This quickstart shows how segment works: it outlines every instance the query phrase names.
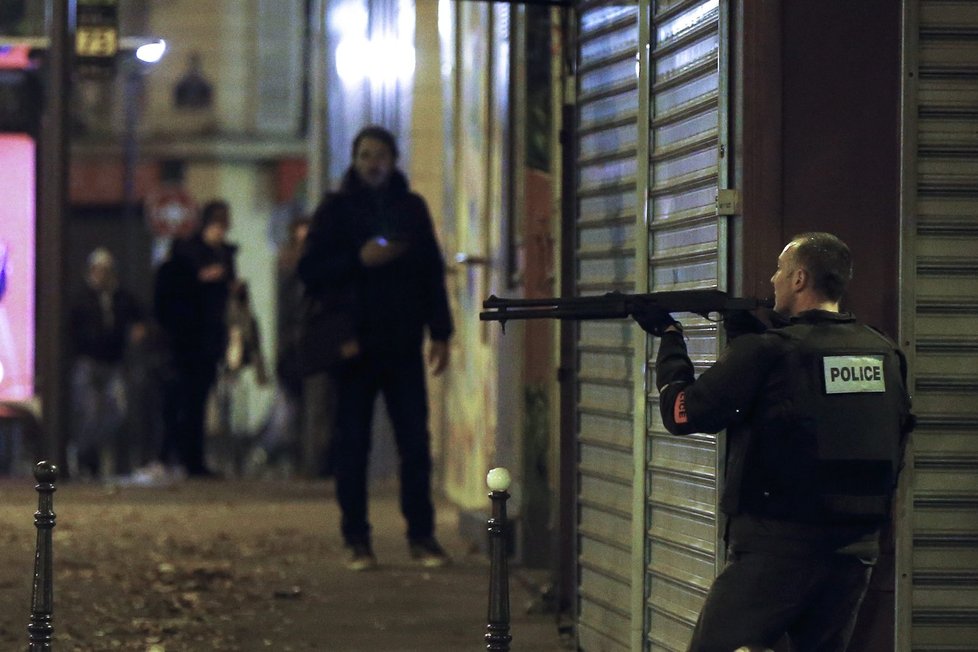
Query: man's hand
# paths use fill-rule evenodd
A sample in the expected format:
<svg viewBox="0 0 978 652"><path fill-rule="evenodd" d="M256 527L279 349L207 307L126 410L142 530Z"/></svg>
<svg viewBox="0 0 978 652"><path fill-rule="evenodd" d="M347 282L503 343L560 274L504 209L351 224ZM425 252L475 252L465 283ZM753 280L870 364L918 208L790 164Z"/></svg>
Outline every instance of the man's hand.
<svg viewBox="0 0 978 652"><path fill-rule="evenodd" d="M147 325L143 322L134 322L129 329L129 343L135 345L140 344L146 340L148 336L148 330Z"/></svg>
<svg viewBox="0 0 978 652"><path fill-rule="evenodd" d="M723 324L728 340L731 341L741 335L753 333L763 333L772 328L779 328L789 325L791 321L769 308L759 308L753 311L741 310L731 311L724 316Z"/></svg>
<svg viewBox="0 0 978 652"><path fill-rule="evenodd" d="M631 316L640 326L645 331L654 336L660 337L667 331L672 331L681 332L682 328L680 323L673 318L671 314L659 306L650 305L644 306L634 311Z"/></svg>
<svg viewBox="0 0 978 652"><path fill-rule="evenodd" d="M404 242L390 241L382 237L376 237L365 243L361 248L359 254L362 264L367 267L376 267L385 265L399 257L407 250L408 245Z"/></svg>
<svg viewBox="0 0 978 652"><path fill-rule="evenodd" d="M440 375L447 367L450 355L450 351L447 341L439 340L431 340L428 352L428 361L433 375Z"/></svg>
<svg viewBox="0 0 978 652"><path fill-rule="evenodd" d="M763 322L752 312L745 310L734 310L724 315L723 326L726 333L727 339L731 341L744 334L755 334L765 332L769 327Z"/></svg>
<svg viewBox="0 0 978 652"><path fill-rule="evenodd" d="M226 276L226 271L225 266L219 263L213 263L203 267L199 270L198 277L201 282L215 282L223 280Z"/></svg>

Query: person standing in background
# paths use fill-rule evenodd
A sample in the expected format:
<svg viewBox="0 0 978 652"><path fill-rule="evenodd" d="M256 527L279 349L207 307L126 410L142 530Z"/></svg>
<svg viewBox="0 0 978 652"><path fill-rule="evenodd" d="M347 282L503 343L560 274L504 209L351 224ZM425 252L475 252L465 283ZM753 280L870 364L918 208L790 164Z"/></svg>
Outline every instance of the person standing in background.
<svg viewBox="0 0 978 652"><path fill-rule="evenodd" d="M384 396L400 458L401 508L407 524L407 540L410 556L429 568L446 564L449 558L434 537L435 517L431 496L431 453L423 346L426 332L429 340L428 361L434 374L442 373L449 361L448 341L453 331L444 279L444 264L426 204L420 196L410 191L406 177L395 166L399 152L393 134L378 126L362 128L352 143L352 164L343 177L339 192L328 194L316 211L298 271L309 295L319 298L326 309L348 318L349 328L339 329L319 345L334 347L336 360L330 371L338 391L336 429L333 451L337 496L342 511L341 532L350 554L346 567L359 571L375 567L367 508L367 470L374 405L378 392Z"/></svg>
<svg viewBox="0 0 978 652"><path fill-rule="evenodd" d="M161 461L168 465L174 456L187 474L193 477L214 477L205 462L205 413L208 396L215 382L219 363L225 356L228 340L228 330L226 321L228 298L237 279L235 261L237 246L225 241L231 223L229 205L217 199L204 206L199 230L187 240L174 240L167 260L158 269L155 281L155 316L166 336L169 351L170 373L165 383L163 400L164 437Z"/></svg>
<svg viewBox="0 0 978 652"><path fill-rule="evenodd" d="M282 449L287 441L293 452L296 470L302 477L313 478L332 475L327 461L328 443L332 440L333 418L335 411L335 390L325 372L306 375L302 357L300 319L305 298L305 290L297 269L311 223L308 217L297 217L290 223L288 239L281 246L277 260L278 340L276 363L276 375L278 382L277 409L272 413L276 418L266 445L270 458L274 458L273 451Z"/></svg>
<svg viewBox="0 0 978 652"><path fill-rule="evenodd" d="M71 401L73 416L73 442L80 472L95 478L107 472L123 473L128 471L128 442L122 441L122 428L127 416L127 389L125 369L125 355L129 344L143 339L146 331L141 308L133 295L120 286L114 258L106 248L98 247L88 257L84 289L76 298L70 310L70 337L74 359L71 378ZM102 468L105 457L114 459L114 469Z"/></svg>

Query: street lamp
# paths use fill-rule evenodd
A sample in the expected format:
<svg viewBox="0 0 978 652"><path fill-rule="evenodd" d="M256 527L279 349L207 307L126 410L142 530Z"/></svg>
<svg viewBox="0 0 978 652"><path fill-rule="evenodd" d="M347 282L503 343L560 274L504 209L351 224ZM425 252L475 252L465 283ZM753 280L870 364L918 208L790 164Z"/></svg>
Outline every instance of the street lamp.
<svg viewBox="0 0 978 652"><path fill-rule="evenodd" d="M161 60L166 50L166 42L162 38L155 41L141 45L136 50L135 54L136 58L145 63L156 63Z"/></svg>

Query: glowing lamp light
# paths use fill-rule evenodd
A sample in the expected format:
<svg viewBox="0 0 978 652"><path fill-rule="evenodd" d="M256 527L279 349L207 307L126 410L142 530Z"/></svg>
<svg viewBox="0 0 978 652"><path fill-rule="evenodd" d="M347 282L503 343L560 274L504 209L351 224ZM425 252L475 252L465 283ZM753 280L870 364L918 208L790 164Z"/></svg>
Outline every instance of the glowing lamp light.
<svg viewBox="0 0 978 652"><path fill-rule="evenodd" d="M409 80L414 73L416 62L416 54L414 46L395 38L366 39L362 38L344 38L336 47L336 69L342 81L351 85L366 80L376 83L390 83Z"/></svg>
<svg viewBox="0 0 978 652"><path fill-rule="evenodd" d="M161 60L166 50L166 44L165 40L161 39L155 42L144 44L137 48L136 53L136 57L141 61L148 63L155 63Z"/></svg>
<svg viewBox="0 0 978 652"><path fill-rule="evenodd" d="M346 3L338 6L330 12L331 19L330 20L331 26L334 31L341 34L366 34L369 22L369 14L367 8L363 5L351 3Z"/></svg>
<svg viewBox="0 0 978 652"><path fill-rule="evenodd" d="M368 63L362 55L368 48L366 39L343 38L336 48L336 68L341 79L348 84L353 84L367 76L368 68Z"/></svg>

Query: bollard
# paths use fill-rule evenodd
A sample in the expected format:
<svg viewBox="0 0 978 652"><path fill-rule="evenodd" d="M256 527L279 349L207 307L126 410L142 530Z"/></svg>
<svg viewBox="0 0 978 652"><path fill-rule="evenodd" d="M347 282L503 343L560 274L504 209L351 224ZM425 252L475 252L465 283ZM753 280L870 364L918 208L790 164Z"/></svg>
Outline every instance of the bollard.
<svg viewBox="0 0 978 652"><path fill-rule="evenodd" d="M510 473L504 468L494 468L487 474L487 483L491 491L489 495L492 502L492 516L488 522L490 565L490 580L487 630L485 635L486 650L509 652L512 638L509 632L510 619L508 568L506 544L507 538L506 502L509 497L507 490L510 484Z"/></svg>
<svg viewBox="0 0 978 652"><path fill-rule="evenodd" d="M38 483L35 488L38 492L38 509L35 515L35 526L37 530L37 536L30 622L28 626L29 638L29 652L48 652L53 650L53 560L52 531L55 525L55 515L53 511L53 496L58 467L50 462L42 461L35 465L34 476Z"/></svg>

